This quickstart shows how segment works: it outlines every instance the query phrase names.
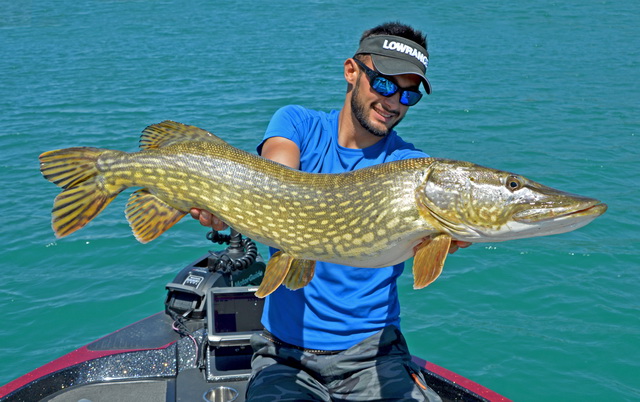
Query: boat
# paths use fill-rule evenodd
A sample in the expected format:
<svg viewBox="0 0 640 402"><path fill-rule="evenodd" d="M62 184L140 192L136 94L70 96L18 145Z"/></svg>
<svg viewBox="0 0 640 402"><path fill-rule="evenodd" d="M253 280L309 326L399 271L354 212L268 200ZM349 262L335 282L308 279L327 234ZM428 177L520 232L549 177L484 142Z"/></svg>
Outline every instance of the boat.
<svg viewBox="0 0 640 402"><path fill-rule="evenodd" d="M215 243L228 244L224 250L208 253L180 270L173 281L166 285L165 311L157 313L105 336L34 370L0 387L0 402L30 401L75 402L128 401L142 402L181 401L243 402L250 374L252 351L249 340L252 334L263 330L260 321L264 301L254 295L264 274L265 264L254 242L232 230L229 236L213 231L206 236ZM422 370L429 386L445 401L510 401L505 397L460 375L418 357L412 357Z"/></svg>

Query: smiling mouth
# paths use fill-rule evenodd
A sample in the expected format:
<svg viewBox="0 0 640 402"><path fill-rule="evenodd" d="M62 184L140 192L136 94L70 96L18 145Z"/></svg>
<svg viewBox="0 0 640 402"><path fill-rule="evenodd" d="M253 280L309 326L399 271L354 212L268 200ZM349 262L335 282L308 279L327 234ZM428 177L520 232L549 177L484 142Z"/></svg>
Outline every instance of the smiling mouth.
<svg viewBox="0 0 640 402"><path fill-rule="evenodd" d="M398 114L396 113L387 111L383 108L379 106L374 106L373 108L375 112L386 120L389 120L393 118Z"/></svg>

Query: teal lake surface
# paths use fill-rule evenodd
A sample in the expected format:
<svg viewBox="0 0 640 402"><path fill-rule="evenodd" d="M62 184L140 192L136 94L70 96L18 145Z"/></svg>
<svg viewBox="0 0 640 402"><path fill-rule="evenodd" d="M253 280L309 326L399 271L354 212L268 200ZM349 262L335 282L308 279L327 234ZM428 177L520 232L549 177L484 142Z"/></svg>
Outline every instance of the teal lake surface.
<svg viewBox="0 0 640 402"><path fill-rule="evenodd" d="M318 0L314 1L35 1L4 2L0 11L0 220L0 313L0 385L95 339L163 309L165 285L184 266L214 248L205 238L206 229L188 218L148 245L136 242L123 215L129 189L83 230L63 239L55 239L50 226L50 209L59 190L39 174L38 155L47 150L81 145L136 151L140 131L150 124L169 119L204 127L244 150L254 151L272 114L280 107L292 103L326 111L341 107L346 87L341 64L356 50L360 32L384 21L402 20L428 33L433 93L412 109L397 131L431 156L465 160L518 173L556 188L598 198L609 204L609 211L589 225L572 233L500 243L476 244L449 257L441 278L424 290L414 291L409 268L400 280L403 327L413 353L471 379L517 401L640 401L640 76L640 2L633 0L431 1L411 2Z"/></svg>

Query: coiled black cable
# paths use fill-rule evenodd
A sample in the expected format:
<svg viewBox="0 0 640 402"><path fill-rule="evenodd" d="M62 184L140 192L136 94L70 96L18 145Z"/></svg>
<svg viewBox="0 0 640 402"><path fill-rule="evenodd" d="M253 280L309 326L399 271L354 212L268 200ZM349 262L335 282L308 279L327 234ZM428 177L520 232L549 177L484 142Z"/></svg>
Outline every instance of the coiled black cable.
<svg viewBox="0 0 640 402"><path fill-rule="evenodd" d="M216 231L212 231L207 234L207 239L214 243L231 245L232 239L239 239L242 251L242 255L232 257L227 254L220 255L214 268L217 271L225 273L229 273L236 270L242 270L247 268L255 262L258 255L258 249L256 243L248 238L241 238L239 233L236 233L236 236L232 235L223 234ZM240 250L236 245L228 248L236 251Z"/></svg>

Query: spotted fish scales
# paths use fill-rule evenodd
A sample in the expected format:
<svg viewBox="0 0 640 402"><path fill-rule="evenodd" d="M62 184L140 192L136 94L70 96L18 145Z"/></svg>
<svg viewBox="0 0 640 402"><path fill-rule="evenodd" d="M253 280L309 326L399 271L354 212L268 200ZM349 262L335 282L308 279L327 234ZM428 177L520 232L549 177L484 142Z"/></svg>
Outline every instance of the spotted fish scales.
<svg viewBox="0 0 640 402"><path fill-rule="evenodd" d="M125 213L136 238L143 243L153 240L177 222L192 208L207 209L240 232L259 242L282 250L270 259L258 296L265 296L283 283L294 290L311 281L316 260L373 268L396 264L414 256L414 287L424 287L440 275L451 239L474 242L498 241L566 232L585 225L606 210L606 205L594 199L562 192L539 184L520 176L464 162L432 158L419 158L393 162L341 174L315 174L302 172L235 148L213 135L196 127L167 121L146 128L140 140L141 151L133 153L86 147L78 147L46 152L40 156L42 175L64 189L53 202L52 225L57 236L63 237L83 227L123 190L130 187L142 187L131 194Z"/></svg>

